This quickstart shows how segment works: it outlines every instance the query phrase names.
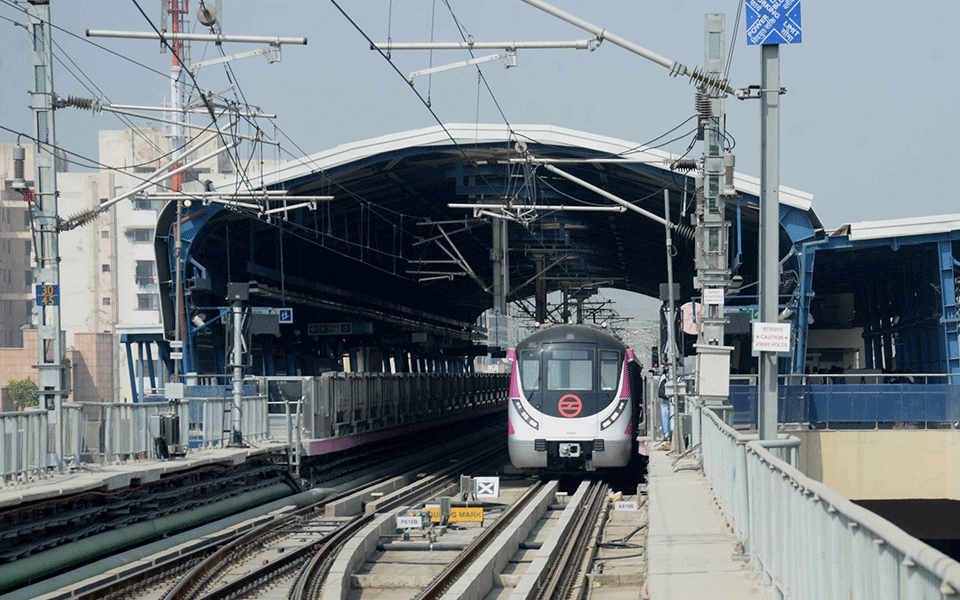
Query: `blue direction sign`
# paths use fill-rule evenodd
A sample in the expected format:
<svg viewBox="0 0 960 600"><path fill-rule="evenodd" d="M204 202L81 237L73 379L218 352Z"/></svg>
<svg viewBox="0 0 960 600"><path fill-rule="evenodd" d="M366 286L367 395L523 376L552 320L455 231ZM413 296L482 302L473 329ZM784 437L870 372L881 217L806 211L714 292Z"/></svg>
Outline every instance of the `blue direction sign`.
<svg viewBox="0 0 960 600"><path fill-rule="evenodd" d="M747 41L748 45L774 45L796 43L801 43L802 39L800 0L746 0L746 11Z"/></svg>

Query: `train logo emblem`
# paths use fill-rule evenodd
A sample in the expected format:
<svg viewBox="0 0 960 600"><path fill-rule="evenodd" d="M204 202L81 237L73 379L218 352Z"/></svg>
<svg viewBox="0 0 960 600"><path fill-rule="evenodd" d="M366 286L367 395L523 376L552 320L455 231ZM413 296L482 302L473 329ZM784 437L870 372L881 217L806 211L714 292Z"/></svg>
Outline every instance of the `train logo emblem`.
<svg viewBox="0 0 960 600"><path fill-rule="evenodd" d="M582 409L582 402L580 398L573 394L567 394L560 398L558 404L558 408L561 415L567 418L573 418L579 415Z"/></svg>

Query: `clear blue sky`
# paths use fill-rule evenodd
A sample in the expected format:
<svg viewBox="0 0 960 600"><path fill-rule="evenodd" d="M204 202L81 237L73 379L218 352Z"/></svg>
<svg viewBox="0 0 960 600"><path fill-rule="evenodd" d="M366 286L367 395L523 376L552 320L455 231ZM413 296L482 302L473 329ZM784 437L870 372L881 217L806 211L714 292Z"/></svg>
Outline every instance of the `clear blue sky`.
<svg viewBox="0 0 960 600"><path fill-rule="evenodd" d="M814 194L814 206L827 228L853 221L956 213L953 187L936 181L955 171L954 146L960 124L960 82L948 59L960 13L959 2L935 2L907 12L901 2L807 2L803 4L803 44L782 47L782 84L788 91L782 102L781 183ZM437 123L406 83L329 1L223 0L225 33L309 37L307 47L284 46L282 62L270 65L260 56L233 63L234 74L246 101L278 115L277 126L308 153L367 138ZM607 42L596 51L544 50L519 51L518 67L507 70L497 61L482 66L493 98L471 68L435 75L428 89L433 110L443 122L548 123L643 143L664 133L694 114L694 88L687 80L670 78L666 70ZM727 14L728 39L736 20L738 1L668 0L653 2L555 0L556 5L669 58L694 67L703 63L703 21L707 11ZM111 102L126 104L161 104L169 94L169 54L159 54L157 41L96 39L92 41L153 69L156 74L58 30L54 35L66 65L55 63L56 89L59 95L91 96L71 73L91 79ZM337 0L347 13L376 41L426 41L460 41L460 36L445 0ZM517 0L447 0L460 22L477 41L586 39L591 35ZM0 126L30 132L28 104L29 58L26 34L9 21L26 22L22 1L0 0L0 75ZM150 30L133 1L51 0L53 21L81 38L85 29ZM759 108L756 101L728 100L728 130L736 139L737 170L756 176L759 172ZM97 130L126 127L116 117L69 109L58 112L58 144L95 159ZM742 21L737 35L730 76L734 87L759 83L759 47L747 46ZM428 52L393 52L394 65L404 74L429 66ZM200 86L218 93L229 86L221 66L200 70ZM466 59L466 52L435 52L433 65ZM217 56L215 47L193 43L193 61ZM158 21L158 0L137 0L153 21ZM229 55L255 48L234 44L224 48ZM689 136L665 148L682 153ZM421 78L415 86L426 98L429 83ZM293 144L284 141L284 149L299 155ZM16 137L2 131L2 142Z"/></svg>

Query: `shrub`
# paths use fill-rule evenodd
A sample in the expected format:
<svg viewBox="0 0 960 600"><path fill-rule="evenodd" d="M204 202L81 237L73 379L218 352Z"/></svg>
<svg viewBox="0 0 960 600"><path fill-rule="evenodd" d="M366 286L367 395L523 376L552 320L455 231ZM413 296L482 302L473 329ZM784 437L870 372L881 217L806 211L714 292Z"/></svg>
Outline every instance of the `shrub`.
<svg viewBox="0 0 960 600"><path fill-rule="evenodd" d="M7 385L10 396L14 403L23 408L37 408L39 405L39 389L36 383L29 379L11 380Z"/></svg>

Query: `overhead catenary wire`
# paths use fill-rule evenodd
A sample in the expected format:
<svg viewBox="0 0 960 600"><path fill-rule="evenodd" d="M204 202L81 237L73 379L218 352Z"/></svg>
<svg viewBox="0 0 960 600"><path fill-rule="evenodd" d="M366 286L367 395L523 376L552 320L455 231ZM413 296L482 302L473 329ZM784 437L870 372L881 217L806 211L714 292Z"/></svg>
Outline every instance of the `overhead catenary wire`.
<svg viewBox="0 0 960 600"><path fill-rule="evenodd" d="M92 95L96 95L90 87L91 84L102 98L106 96L96 84L61 46L54 38L51 41L57 51L52 51L51 54L69 74L75 78ZM159 153L160 149L155 143L140 132L128 119L118 116L117 118L125 124L135 130L136 134L148 144L153 146ZM5 20L20 28L24 29L27 35L32 37L32 34L26 25L0 15L0 18ZM61 53L83 77L82 78L69 67L61 57ZM90 86L82 80L84 77L89 82ZM8 0L3 0L3 2L9 4ZM15 8L22 10L19 6Z"/></svg>
<svg viewBox="0 0 960 600"><path fill-rule="evenodd" d="M105 170L121 173L145 183L148 179L140 174L136 173L129 173L124 170L136 166L146 166L157 162L163 158L170 156L172 152L153 160L137 165L133 165L122 167L117 167L105 164L81 154L69 150L62 146L49 144L48 142L42 142L44 146L48 147L55 153L63 153L63 155L72 156L87 163L82 163L76 160L72 160L61 155L60 158L71 164L86 168L91 168L96 167ZM0 129L24 138L29 140L34 143L40 143L36 138L31 135L6 126L0 125ZM173 189L158 183L158 187L164 187L169 190ZM199 135L191 139L191 142L198 139Z"/></svg>
<svg viewBox="0 0 960 600"><path fill-rule="evenodd" d="M384 59L390 66L398 76L407 81L406 77L392 61L388 58L383 50L376 46L372 39L346 12L338 3L336 0L330 0L331 2L344 17ZM454 145L458 152L469 162L473 163L463 146L456 140L448 128L442 121L426 100L413 86L408 86L428 111ZM477 174L487 185L491 185L483 173L477 168Z"/></svg>
<svg viewBox="0 0 960 600"><path fill-rule="evenodd" d="M217 118L210 101L202 91L194 75L190 69L182 69L189 77L198 94L207 108L223 147L230 145L227 141L217 122ZM164 37L156 26L149 18L137 0L131 0L134 5L149 24L160 37L162 42L165 46L176 58L179 63L184 64L181 58L170 44L167 38ZM228 154L237 169L238 173L241 172L241 167L239 157L232 154ZM248 187L252 189L251 183L245 181ZM230 148L235 148L237 144L233 144Z"/></svg>
<svg viewBox="0 0 960 600"><path fill-rule="evenodd" d="M94 42L84 37L74 33L49 21L45 21L49 26L59 31L93 46L110 54L127 61L139 67L163 77L169 81L171 78L169 74L157 70L120 53ZM19 6L12 0L0 0L1 2L26 14L28 10Z"/></svg>

